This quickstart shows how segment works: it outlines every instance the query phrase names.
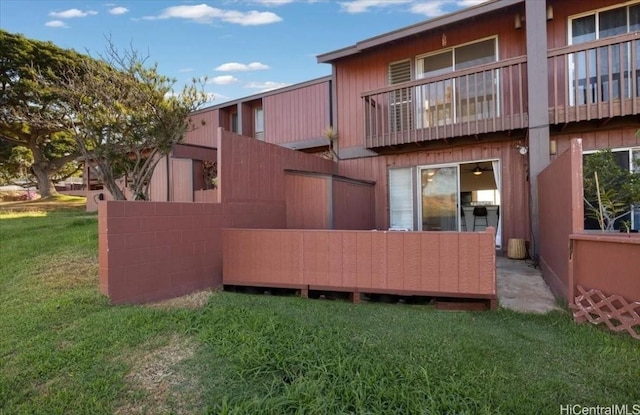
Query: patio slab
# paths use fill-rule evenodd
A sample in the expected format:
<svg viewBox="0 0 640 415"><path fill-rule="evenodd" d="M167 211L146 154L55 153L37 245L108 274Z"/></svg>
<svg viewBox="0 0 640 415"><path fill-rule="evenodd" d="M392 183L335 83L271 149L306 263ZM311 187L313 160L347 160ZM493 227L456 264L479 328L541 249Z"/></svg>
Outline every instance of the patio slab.
<svg viewBox="0 0 640 415"><path fill-rule="evenodd" d="M557 303L555 298L543 279L540 270L534 267L530 262L523 260L515 260L500 256L496 256L497 280L497 287L499 303L502 307L516 311L522 312L539 313L545 313L555 310L561 310Z"/></svg>

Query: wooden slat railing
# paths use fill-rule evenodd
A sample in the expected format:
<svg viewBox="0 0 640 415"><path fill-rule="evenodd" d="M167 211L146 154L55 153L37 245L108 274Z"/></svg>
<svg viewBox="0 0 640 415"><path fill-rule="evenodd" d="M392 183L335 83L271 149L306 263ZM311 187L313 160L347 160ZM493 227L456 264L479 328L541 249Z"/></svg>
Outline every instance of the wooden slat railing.
<svg viewBox="0 0 640 415"><path fill-rule="evenodd" d="M640 31L590 42L553 49L548 51L549 73L549 118L551 124L557 124L638 114L640 109Z"/></svg>
<svg viewBox="0 0 640 415"><path fill-rule="evenodd" d="M364 112L365 134L365 147L372 148L499 131L507 131L526 127L528 122L527 112L526 79L526 57L522 56L433 77L426 78L385 87L361 94Z"/></svg>
<svg viewBox="0 0 640 415"><path fill-rule="evenodd" d="M361 93L366 148L374 148L501 131L507 131L528 127L528 115L526 77L526 55L433 77L415 80ZM640 31L581 44L548 50L549 76L549 123L557 124L640 114Z"/></svg>

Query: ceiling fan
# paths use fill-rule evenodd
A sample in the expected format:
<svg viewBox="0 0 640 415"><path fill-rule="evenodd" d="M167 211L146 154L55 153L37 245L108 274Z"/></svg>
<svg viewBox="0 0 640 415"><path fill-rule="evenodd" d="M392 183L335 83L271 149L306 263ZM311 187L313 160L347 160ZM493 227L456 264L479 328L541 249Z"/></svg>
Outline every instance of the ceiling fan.
<svg viewBox="0 0 640 415"><path fill-rule="evenodd" d="M476 167L472 169L466 170L464 171L472 173L477 176L482 174L485 172L493 171L494 170L490 167L482 167L481 168L480 163L476 163Z"/></svg>

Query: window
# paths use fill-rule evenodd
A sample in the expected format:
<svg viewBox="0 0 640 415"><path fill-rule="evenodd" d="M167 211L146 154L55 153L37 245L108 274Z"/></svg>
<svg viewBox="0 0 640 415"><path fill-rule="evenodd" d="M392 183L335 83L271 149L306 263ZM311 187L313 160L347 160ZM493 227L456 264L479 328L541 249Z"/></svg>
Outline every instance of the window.
<svg viewBox="0 0 640 415"><path fill-rule="evenodd" d="M414 230L414 196L415 188L413 180L414 172L414 168L393 168L388 171L389 177L388 181L389 185L389 201L390 223L390 229Z"/></svg>
<svg viewBox="0 0 640 415"><path fill-rule="evenodd" d="M231 132L235 133L239 133L238 126L238 114L239 113L235 112L231 114Z"/></svg>
<svg viewBox="0 0 640 415"><path fill-rule="evenodd" d="M418 87L417 94L420 98L418 104L418 111L424 115L419 120L422 127L447 124L471 119L495 117L497 113L497 103L494 95L497 88L497 71L486 71L479 74L473 74L431 83ZM431 54L418 57L416 66L417 72L417 78L428 78L497 61L497 38L491 38Z"/></svg>
<svg viewBox="0 0 640 415"><path fill-rule="evenodd" d="M573 54L569 56L570 61L569 83L570 105L583 105L588 103L605 102L612 99L629 98L633 93L631 80L635 70L636 84L635 96L640 96L638 82L640 78L640 42L634 41L591 49ZM585 15L570 18L569 31L569 38L570 44L578 44L620 35L640 30L640 2L627 6L595 11ZM635 54L635 62L630 61Z"/></svg>
<svg viewBox="0 0 640 415"><path fill-rule="evenodd" d="M264 114L262 106L257 108L256 107L254 111L255 119L255 138L259 140L264 140Z"/></svg>
<svg viewBox="0 0 640 415"><path fill-rule="evenodd" d="M640 173L640 148L629 148L627 149L613 149L612 153L615 161L622 169ZM624 216L615 221L615 229L619 229L623 221L630 221L632 230L640 230L640 206L630 206L629 212ZM600 228L597 220L589 216L588 215L586 204L585 205L585 229L590 230L596 230ZM583 160L584 161L592 154L596 152L589 151L584 153ZM592 201L595 206L598 202Z"/></svg>
<svg viewBox="0 0 640 415"><path fill-rule="evenodd" d="M390 114L389 113L391 131L396 132L406 130L413 129L412 88L403 88L390 92L389 100ZM404 60L398 62L390 63L388 71L388 79L389 85L400 84L398 83L407 82L411 80L411 60Z"/></svg>

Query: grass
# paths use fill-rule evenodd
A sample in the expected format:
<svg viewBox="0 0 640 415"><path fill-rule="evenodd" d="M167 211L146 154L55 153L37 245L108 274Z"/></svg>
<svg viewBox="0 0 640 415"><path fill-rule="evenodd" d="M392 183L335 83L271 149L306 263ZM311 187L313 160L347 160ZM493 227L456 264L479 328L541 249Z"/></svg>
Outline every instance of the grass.
<svg viewBox="0 0 640 415"><path fill-rule="evenodd" d="M96 215L59 210L0 214L0 414L200 413L249 414L309 413L313 414L442 413L481 414L558 413L560 404L601 405L638 403L640 343L625 335L611 334L598 327L574 324L567 313L530 315L501 310L494 312L440 312L426 306L365 303L356 306L346 302L214 292L202 308L179 307L113 306L98 291Z"/></svg>

